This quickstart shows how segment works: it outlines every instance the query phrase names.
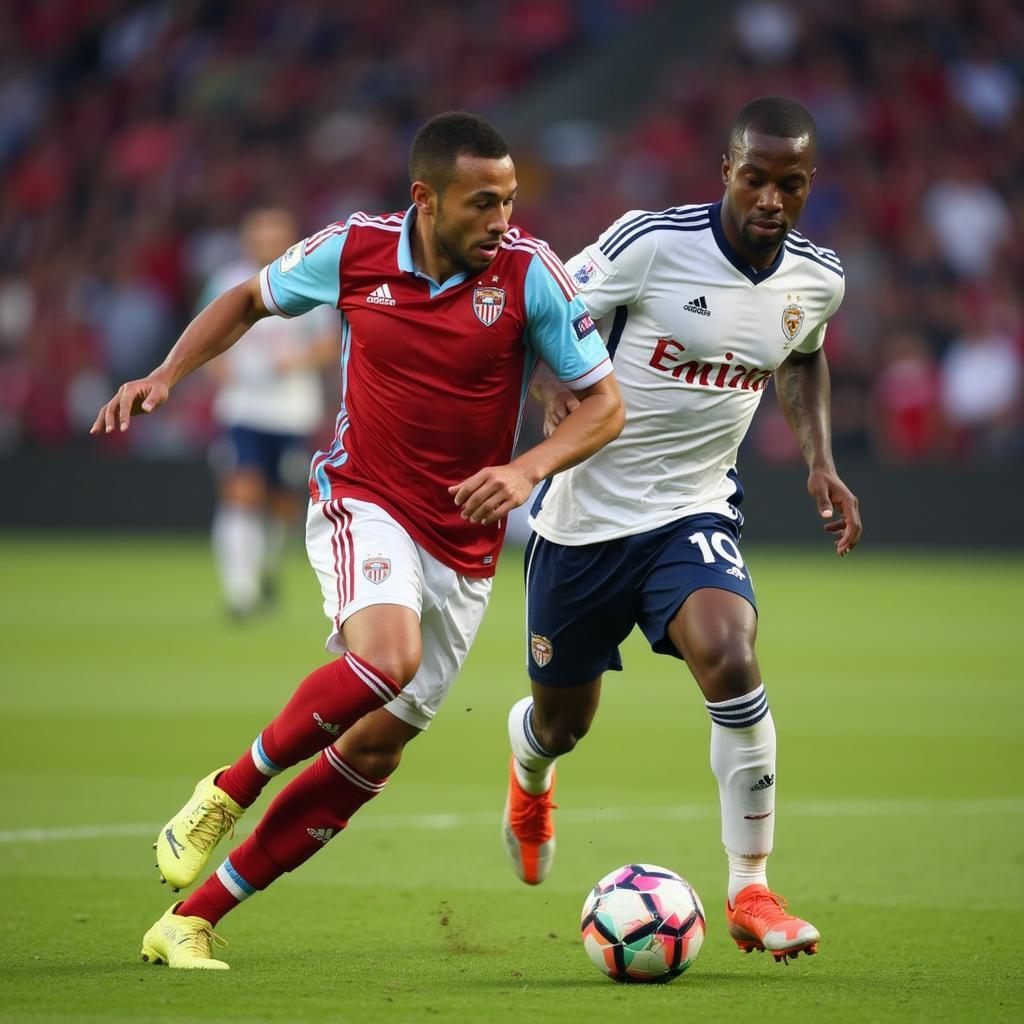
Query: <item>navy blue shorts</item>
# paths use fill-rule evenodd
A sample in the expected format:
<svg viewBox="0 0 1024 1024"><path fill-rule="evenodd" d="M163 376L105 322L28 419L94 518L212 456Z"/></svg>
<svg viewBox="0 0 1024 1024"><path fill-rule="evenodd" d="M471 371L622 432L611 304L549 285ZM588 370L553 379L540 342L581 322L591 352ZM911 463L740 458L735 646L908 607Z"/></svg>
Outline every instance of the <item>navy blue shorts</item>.
<svg viewBox="0 0 1024 1024"><path fill-rule="evenodd" d="M246 468L257 469L271 487L281 489L293 489L303 484L308 476L308 466L310 455L310 441L304 436L263 431L243 426L233 426L228 429L225 439L227 448L222 454L223 468L228 471Z"/></svg>
<svg viewBox="0 0 1024 1024"><path fill-rule="evenodd" d="M609 669L621 670L622 663L618 647L638 624L655 652L682 657L667 636L668 625L687 597L698 589L712 588L728 590L743 597L757 610L752 582L739 549L740 525L725 515L713 514L692 515L652 531L619 539L582 546L565 546L532 535L525 553L529 678L551 687L587 684Z"/></svg>

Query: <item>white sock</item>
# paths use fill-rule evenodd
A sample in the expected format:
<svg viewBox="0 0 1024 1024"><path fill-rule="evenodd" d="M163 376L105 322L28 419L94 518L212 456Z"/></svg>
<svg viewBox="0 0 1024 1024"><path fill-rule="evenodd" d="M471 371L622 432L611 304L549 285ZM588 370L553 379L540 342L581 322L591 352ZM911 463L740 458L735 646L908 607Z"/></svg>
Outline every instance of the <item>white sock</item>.
<svg viewBox="0 0 1024 1024"><path fill-rule="evenodd" d="M766 863L773 846L776 766L776 735L763 685L748 695L721 702L705 702L711 718L711 766L719 785L722 822L722 837L729 863L728 897L731 903L742 888L755 883L767 886Z"/></svg>
<svg viewBox="0 0 1024 1024"><path fill-rule="evenodd" d="M766 872L767 856L744 856L726 848L729 870L728 897L730 904L734 905L736 897L741 890L752 884L768 885Z"/></svg>
<svg viewBox="0 0 1024 1024"><path fill-rule="evenodd" d="M260 599L260 579L264 548L264 534L261 514L230 503L217 509L212 529L212 536L214 555L225 599L232 610L243 613L253 611Z"/></svg>
<svg viewBox="0 0 1024 1024"><path fill-rule="evenodd" d="M530 718L533 706L532 697L526 697L515 704L509 713L508 730L514 759L513 766L517 781L527 793L540 794L551 788L553 770L556 759L548 754L533 735Z"/></svg>

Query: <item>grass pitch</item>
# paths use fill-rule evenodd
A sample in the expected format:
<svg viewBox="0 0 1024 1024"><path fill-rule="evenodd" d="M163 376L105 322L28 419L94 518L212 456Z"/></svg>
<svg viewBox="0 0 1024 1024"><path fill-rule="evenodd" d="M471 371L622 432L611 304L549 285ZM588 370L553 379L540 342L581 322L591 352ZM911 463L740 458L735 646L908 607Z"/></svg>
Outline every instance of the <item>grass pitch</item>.
<svg viewBox="0 0 1024 1024"><path fill-rule="evenodd" d="M102 540L10 535L0 539L0 875L4 882L0 928L0 1021L117 1021L594 1022L648 1019L795 1021L1019 1021L1023 994L1014 920L1024 909L1024 807L1020 762L1024 725L1018 617L1024 559L944 552L895 555L866 548L840 563L828 551L748 550L761 605L760 658L780 737L778 826L769 879L824 934L820 955L777 966L767 955L742 956L728 939L721 908L725 882L714 782L708 767L708 726L699 693L681 665L652 655L635 635L625 647L626 673L607 677L602 709L591 734L559 770L559 856L546 884L528 889L507 868L499 836L507 757L504 720L509 706L524 690L518 554L507 551L487 619L460 683L431 731L412 745L391 784L326 851L224 920L228 973L173 972L139 962L140 937L173 898L157 881L150 844L158 826L184 801L198 777L239 755L308 669L326 659L318 590L299 550L292 555L282 611L237 627L222 617L206 545L199 538ZM667 987L616 986L589 964L578 937L579 906L593 881L623 862L663 863L687 876L705 900L708 939L692 971Z"/></svg>

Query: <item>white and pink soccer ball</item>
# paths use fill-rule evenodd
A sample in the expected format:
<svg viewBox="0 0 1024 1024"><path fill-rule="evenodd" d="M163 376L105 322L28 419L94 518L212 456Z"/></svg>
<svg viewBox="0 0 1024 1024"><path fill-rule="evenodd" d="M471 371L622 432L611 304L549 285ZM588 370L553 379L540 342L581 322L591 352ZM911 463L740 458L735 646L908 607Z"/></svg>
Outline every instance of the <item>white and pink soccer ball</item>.
<svg viewBox="0 0 1024 1024"><path fill-rule="evenodd" d="M686 880L671 870L651 864L631 864L619 868L602 878L589 893L582 908L581 927L584 946L593 963L612 979L622 982L667 982L680 975L693 964L703 943L705 928L704 911L698 895Z"/></svg>

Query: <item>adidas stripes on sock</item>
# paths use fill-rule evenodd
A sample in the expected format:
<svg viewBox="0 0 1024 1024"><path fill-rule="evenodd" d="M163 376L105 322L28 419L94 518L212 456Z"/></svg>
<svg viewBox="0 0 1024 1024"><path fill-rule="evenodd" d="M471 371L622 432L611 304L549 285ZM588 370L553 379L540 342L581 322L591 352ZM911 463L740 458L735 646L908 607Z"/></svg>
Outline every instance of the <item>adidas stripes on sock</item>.
<svg viewBox="0 0 1024 1024"><path fill-rule="evenodd" d="M254 831L195 892L184 901L176 913L182 916L198 916L214 925L228 912L255 892L263 890L281 875L298 867L321 849L346 826L352 815L384 788L388 779L373 779L361 774L340 756L331 746L277 795Z"/></svg>
<svg viewBox="0 0 1024 1024"><path fill-rule="evenodd" d="M509 713L508 729L513 755L513 768L518 782L527 793L540 794L551 788L552 774L556 758L550 755L540 744L533 732L531 722L533 703L532 697L526 697L515 704Z"/></svg>
<svg viewBox="0 0 1024 1024"><path fill-rule="evenodd" d="M269 780L285 769L311 756L329 745L358 719L389 702L402 690L397 683L350 651L341 657L313 671L300 685L286 706L256 739L249 750L217 779L217 785L244 808L253 803Z"/></svg>
<svg viewBox="0 0 1024 1024"><path fill-rule="evenodd" d="M776 761L776 733L763 685L741 697L719 702L705 702L711 719L711 766L719 786L722 822L722 840L727 852L730 870L729 897L731 902L743 887L757 883L766 885L766 862L773 846Z"/></svg>

